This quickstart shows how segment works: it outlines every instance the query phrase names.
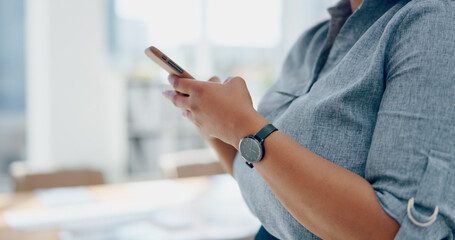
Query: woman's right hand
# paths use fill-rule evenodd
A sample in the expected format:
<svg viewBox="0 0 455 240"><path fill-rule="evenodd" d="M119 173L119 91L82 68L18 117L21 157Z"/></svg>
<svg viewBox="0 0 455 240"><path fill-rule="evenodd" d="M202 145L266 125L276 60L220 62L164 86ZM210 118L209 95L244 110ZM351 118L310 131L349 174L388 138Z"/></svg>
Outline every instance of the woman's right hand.
<svg viewBox="0 0 455 240"><path fill-rule="evenodd" d="M205 132L198 126L196 125L197 128L202 136L208 141L211 146L216 152L218 156L219 160L225 171L233 176L233 163L237 150L232 146L215 137L211 136ZM221 82L219 78L215 76L207 80L210 82L219 83ZM186 112L189 110L182 110L182 117L186 117L188 113Z"/></svg>
<svg viewBox="0 0 455 240"><path fill-rule="evenodd" d="M211 141L215 140L222 141L218 139L218 138L211 136L207 133L203 131L202 130L199 126L196 125L197 128L200 133L206 140L210 142ZM217 83L221 83L220 79L216 76L213 76L207 81ZM188 116L188 110L182 109L182 116L184 117Z"/></svg>

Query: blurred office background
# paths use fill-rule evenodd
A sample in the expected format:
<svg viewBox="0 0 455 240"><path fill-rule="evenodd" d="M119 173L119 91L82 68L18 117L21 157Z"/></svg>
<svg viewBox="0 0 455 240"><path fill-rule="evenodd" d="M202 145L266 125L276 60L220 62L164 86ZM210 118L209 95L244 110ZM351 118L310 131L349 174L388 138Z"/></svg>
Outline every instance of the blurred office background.
<svg viewBox="0 0 455 240"><path fill-rule="evenodd" d="M208 147L191 124L180 116L180 112L161 96L161 91L167 88L166 73L145 57L143 50L150 45L156 45L201 81L215 75L225 78L236 74L245 78L256 105L265 92L276 80L286 53L300 34L314 24L328 18L326 8L334 4L336 0L85 0L0 0L0 192L8 192L13 190L10 174L11 164L15 162L25 163L29 169L39 171L87 168L101 171L108 183L145 179L156 179L168 177L163 161L168 156L186 156L177 153L207 154L207 151L191 151Z"/></svg>

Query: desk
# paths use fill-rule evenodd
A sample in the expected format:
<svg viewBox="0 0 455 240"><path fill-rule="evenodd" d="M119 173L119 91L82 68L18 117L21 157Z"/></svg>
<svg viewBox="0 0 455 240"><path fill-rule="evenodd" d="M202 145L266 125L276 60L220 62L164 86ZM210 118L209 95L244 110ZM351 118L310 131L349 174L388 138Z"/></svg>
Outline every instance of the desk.
<svg viewBox="0 0 455 240"><path fill-rule="evenodd" d="M65 240L100 239L180 239L246 239L254 234L260 226L259 222L252 216L244 203L234 180L229 175L217 175L210 177L199 177L182 179L136 182L121 184L47 190L42 191L0 195L0 239L61 239Z"/></svg>

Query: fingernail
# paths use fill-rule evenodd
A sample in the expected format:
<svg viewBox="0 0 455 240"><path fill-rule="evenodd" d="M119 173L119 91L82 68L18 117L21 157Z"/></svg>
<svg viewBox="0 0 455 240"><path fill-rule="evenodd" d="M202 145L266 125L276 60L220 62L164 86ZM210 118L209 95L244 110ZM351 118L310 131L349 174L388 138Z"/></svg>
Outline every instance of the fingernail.
<svg viewBox="0 0 455 240"><path fill-rule="evenodd" d="M175 81L175 77L173 75L169 75L168 77L168 81L173 85L174 81Z"/></svg>
<svg viewBox="0 0 455 240"><path fill-rule="evenodd" d="M223 82L226 83L227 83L231 81L233 77L229 77Z"/></svg>

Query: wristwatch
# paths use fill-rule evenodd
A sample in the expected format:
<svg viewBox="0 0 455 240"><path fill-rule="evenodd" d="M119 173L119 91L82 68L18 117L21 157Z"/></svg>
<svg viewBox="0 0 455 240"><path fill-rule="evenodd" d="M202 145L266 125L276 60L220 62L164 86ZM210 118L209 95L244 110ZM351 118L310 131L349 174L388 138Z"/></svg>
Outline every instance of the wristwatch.
<svg viewBox="0 0 455 240"><path fill-rule="evenodd" d="M268 124L268 125L261 129L257 134L245 137L240 140L239 149L241 155L244 159L246 164L251 168L254 168L253 163L256 163L263 159L265 153L263 144L266 137L278 129L274 126L272 124Z"/></svg>

